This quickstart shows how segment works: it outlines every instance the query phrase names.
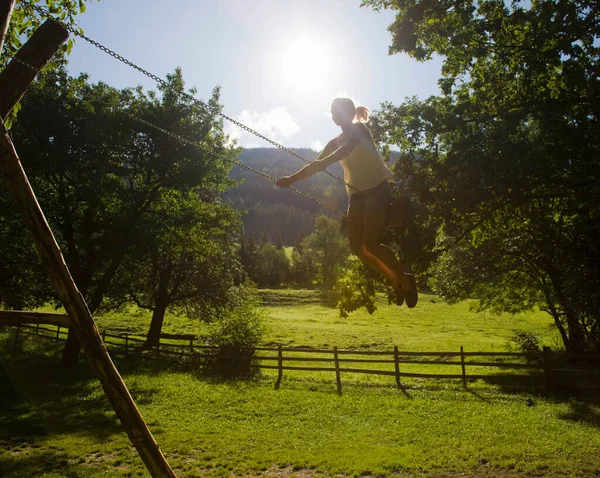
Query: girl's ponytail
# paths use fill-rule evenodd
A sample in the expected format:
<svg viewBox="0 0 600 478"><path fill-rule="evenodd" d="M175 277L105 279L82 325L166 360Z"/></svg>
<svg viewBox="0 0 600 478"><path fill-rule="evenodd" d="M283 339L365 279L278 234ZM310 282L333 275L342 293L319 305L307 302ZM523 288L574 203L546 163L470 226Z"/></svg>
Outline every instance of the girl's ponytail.
<svg viewBox="0 0 600 478"><path fill-rule="evenodd" d="M358 106L357 108L356 106L354 121L356 123L364 123L368 122L370 114L368 108L364 106Z"/></svg>

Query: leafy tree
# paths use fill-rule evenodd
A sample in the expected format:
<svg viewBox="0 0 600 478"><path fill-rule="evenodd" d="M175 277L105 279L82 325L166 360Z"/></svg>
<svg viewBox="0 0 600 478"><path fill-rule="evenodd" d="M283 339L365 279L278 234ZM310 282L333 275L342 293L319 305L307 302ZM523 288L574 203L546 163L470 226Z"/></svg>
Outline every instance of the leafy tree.
<svg viewBox="0 0 600 478"><path fill-rule="evenodd" d="M304 249L298 247L293 250L290 271L290 278L292 283L299 287L310 287L316 279L318 271L316 263L311 255L303 253Z"/></svg>
<svg viewBox="0 0 600 478"><path fill-rule="evenodd" d="M315 224L315 230L302 241L302 251L301 255L315 264L317 272L317 279L321 286L326 287L332 286L337 279L350 254L349 247L347 241L339 232L340 226L339 222L323 215L317 217Z"/></svg>
<svg viewBox="0 0 600 478"><path fill-rule="evenodd" d="M280 230L277 235L275 245L278 250L282 250L284 246L283 241L283 240Z"/></svg>
<svg viewBox="0 0 600 478"><path fill-rule="evenodd" d="M192 190L186 193L170 190L163 192L161 199L141 221L130 250L108 295L111 299L122 302L133 302L141 308L151 310L153 314L146 342L149 347L159 343L166 310L185 313L189 317L210 321L212 316L227 307L236 283L240 283L240 267L232 240L240 226L237 214L228 205L208 203L200 199L201 191Z"/></svg>
<svg viewBox="0 0 600 478"><path fill-rule="evenodd" d="M35 246L32 236L28 233L24 222L7 190L0 188L0 255L2 259L0 263L0 305L9 310L28 310L41 306L50 301L53 296L53 290L47 274L43 267Z"/></svg>
<svg viewBox="0 0 600 478"><path fill-rule="evenodd" d="M551 314L568 351L577 352L600 347L600 295L596 287L600 280L600 228L598 202L600 198L599 75L600 9L595 1L530 2L487 0L463 2L363 0L363 5L377 9L390 8L396 11L396 20L390 27L393 37L390 53L403 52L422 62L436 54L442 57L441 95L422 101L410 98L398 107L385 102L378 113L376 135L383 144L398 146L407 156L396 172L407 177L409 185L437 223L439 260L433 270L437 289L451 302L467 297L479 298L481 308L515 312L538 306Z"/></svg>
<svg viewBox="0 0 600 478"><path fill-rule="evenodd" d="M259 264L258 253L259 249L252 236L242 236L240 246L240 251L239 253L242 266L248 277L252 279L257 277Z"/></svg>
<svg viewBox="0 0 600 478"><path fill-rule="evenodd" d="M230 166L229 159L237 152L226 148L221 122L214 114L181 97L184 87L181 71L168 76L169 85L160 89L160 96L153 92L146 94L140 88L120 91L103 84L90 85L85 75L71 79L62 68L45 73L24 99L22 112L13 130L16 145L44 210L60 242L74 277L92 312L99 308L130 248L142 221L169 189L187 193L197 188L203 201L216 202L230 181L225 179ZM140 125L131 115L138 116L200 143L205 150L182 144L152 128ZM75 334L70 334L62 363L69 364L75 360L79 346ZM218 109L219 90L215 90L209 102Z"/></svg>
<svg viewBox="0 0 600 478"><path fill-rule="evenodd" d="M258 261L258 265L255 278L250 277L259 285L266 287L279 287L283 283L287 281L290 273L290 262L284 250L277 249L276 246L269 242L261 244L257 256Z"/></svg>

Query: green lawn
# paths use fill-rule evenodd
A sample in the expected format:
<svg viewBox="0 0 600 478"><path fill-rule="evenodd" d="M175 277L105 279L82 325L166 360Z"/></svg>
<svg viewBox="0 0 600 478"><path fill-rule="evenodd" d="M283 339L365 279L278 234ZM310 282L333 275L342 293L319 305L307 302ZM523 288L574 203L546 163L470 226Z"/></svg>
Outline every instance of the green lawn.
<svg viewBox="0 0 600 478"><path fill-rule="evenodd" d="M334 475L357 476L599 476L600 408L594 400L552 398L521 388L506 388L492 382L474 381L464 390L459 381L406 380L404 392L396 388L392 377L343 375L343 395L338 397L332 373L287 372L279 390L274 390L275 373L266 372L251 381L214 381L201 376L185 365L115 359L139 407L171 465L180 476L289 476ZM12 332L0 333L0 355L3 368L0 379L0 477L148 476L96 381L90 377L85 364L69 372L56 366L61 351L58 343L27 338L15 358L11 356ZM534 332L547 344L554 345L556 337L545 314L498 317L471 313L467 304L448 306L432 296L422 295L420 305L412 310L382 304L373 316L360 312L340 320L335 308L320 304L324 299L313 291L270 291L266 342L297 346L328 347L332 346L379 349L397 345L403 350L452 350L462 345L469 350L500 350L516 328ZM148 324L145 314L97 318L100 327L142 334ZM202 333L202 326L170 315L164 331ZM293 307L281 305L296 297L301 305Z"/></svg>

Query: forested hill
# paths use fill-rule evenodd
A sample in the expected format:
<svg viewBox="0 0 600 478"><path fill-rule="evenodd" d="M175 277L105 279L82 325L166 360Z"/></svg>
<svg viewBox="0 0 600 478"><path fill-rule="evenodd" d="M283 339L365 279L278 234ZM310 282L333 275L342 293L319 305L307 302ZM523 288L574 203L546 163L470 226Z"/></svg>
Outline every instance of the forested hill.
<svg viewBox="0 0 600 478"><path fill-rule="evenodd" d="M294 245L301 234L308 235L313 231L314 217L324 213L335 216L318 204L290 190L279 188L265 178L235 165L229 176L238 179L243 179L243 183L227 192L227 198L236 208L248 211L243 220L246 233L257 239L266 231L270 238L274 242L280 233L285 245ZM243 150L238 159L245 164L275 177L291 174L305 165L301 160L277 148L253 148ZM347 196L343 185L324 173L319 173L294 185L319 199L333 208L344 212L347 206ZM293 149L297 154L309 160L315 159L318 153L310 149ZM327 170L339 177L343 177L342 167L336 163Z"/></svg>

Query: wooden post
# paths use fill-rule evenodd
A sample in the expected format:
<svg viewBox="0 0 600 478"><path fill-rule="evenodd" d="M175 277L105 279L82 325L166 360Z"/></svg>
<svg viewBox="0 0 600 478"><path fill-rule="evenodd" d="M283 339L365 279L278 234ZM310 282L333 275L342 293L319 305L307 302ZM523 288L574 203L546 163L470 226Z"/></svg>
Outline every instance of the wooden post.
<svg viewBox="0 0 600 478"><path fill-rule="evenodd" d="M400 390L402 387L400 379L399 357L399 351L397 346L394 346L394 356L396 380L397 385Z"/></svg>
<svg viewBox="0 0 600 478"><path fill-rule="evenodd" d="M60 249L39 205L8 134L4 126L0 124L0 176L12 195L33 236L43 264L68 315L73 329L81 342L91 368L98 379L122 424L152 477L176 477L140 414L127 388L109 356L85 301L76 286L66 265ZM68 33L59 25L53 22L46 22L29 40L17 56L27 63L35 67L41 67L50 59L67 37ZM35 76L35 72L26 74L15 65L11 70L10 64L0 75L0 113L8 114L24 93ZM44 40L42 28L50 24L45 31L60 32L60 36L48 37Z"/></svg>
<svg viewBox="0 0 600 478"><path fill-rule="evenodd" d="M39 331L40 325L38 322L36 325L36 330L35 334L38 335L39 335Z"/></svg>
<svg viewBox="0 0 600 478"><path fill-rule="evenodd" d="M101 339L104 344L105 342L106 334L106 330L104 330L102 331L102 335Z"/></svg>
<svg viewBox="0 0 600 478"><path fill-rule="evenodd" d="M466 389L467 387L466 371L465 362L464 351L463 346L460 347L461 361L462 375L463 385Z"/></svg>
<svg viewBox="0 0 600 478"><path fill-rule="evenodd" d="M278 346L278 375L277 380L275 384L275 390L279 389L281 383L283 371L283 355L282 346L280 343Z"/></svg>
<svg viewBox="0 0 600 478"><path fill-rule="evenodd" d="M338 351L337 346L334 346L333 350L334 356L335 368L336 374L337 390L339 395L342 395L342 390L341 377L339 363Z"/></svg>
<svg viewBox="0 0 600 478"><path fill-rule="evenodd" d="M2 49L6 36L7 31L15 1L16 0L1 0L0 3L0 52Z"/></svg>
<svg viewBox="0 0 600 478"><path fill-rule="evenodd" d="M544 381L544 386L545 390L549 393L552 389L551 372L551 366L550 355L551 349L547 346L543 346L543 359Z"/></svg>
<svg viewBox="0 0 600 478"><path fill-rule="evenodd" d="M193 354L194 349L193 348L193 339L190 339L189 344L189 348L190 354Z"/></svg>
<svg viewBox="0 0 600 478"><path fill-rule="evenodd" d="M58 326L57 327L55 339L55 341L58 341L59 339L60 331L61 327L60 325Z"/></svg>
<svg viewBox="0 0 600 478"><path fill-rule="evenodd" d="M16 355L18 342L20 332L21 328L21 325L18 325L16 331L15 337L12 354L14 356Z"/></svg>

